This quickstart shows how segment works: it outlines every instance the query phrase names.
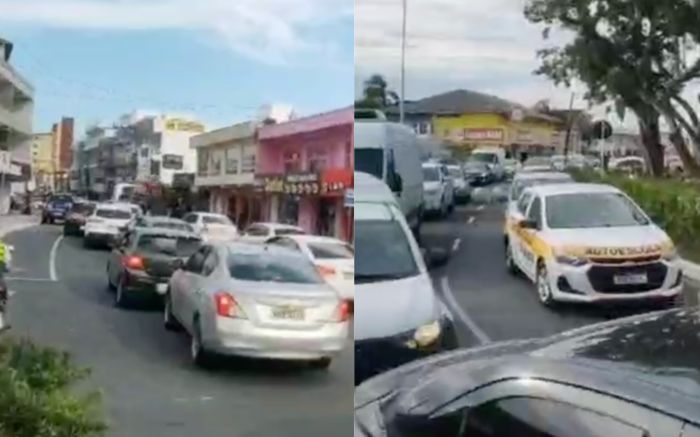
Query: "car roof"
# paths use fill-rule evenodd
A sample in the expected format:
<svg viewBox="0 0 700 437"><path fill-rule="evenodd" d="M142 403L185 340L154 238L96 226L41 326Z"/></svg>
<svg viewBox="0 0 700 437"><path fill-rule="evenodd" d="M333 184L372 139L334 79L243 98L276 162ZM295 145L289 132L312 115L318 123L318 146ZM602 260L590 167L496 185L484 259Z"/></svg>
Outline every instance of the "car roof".
<svg viewBox="0 0 700 437"><path fill-rule="evenodd" d="M422 167L427 168L437 168L445 166L445 164L433 161L427 161L422 163Z"/></svg>
<svg viewBox="0 0 700 437"><path fill-rule="evenodd" d="M569 174L564 172L546 171L534 171L532 172L518 173L514 176L514 180L544 179L558 179L566 177L572 178Z"/></svg>
<svg viewBox="0 0 700 437"><path fill-rule="evenodd" d="M548 196L564 194L593 193L620 193L620 190L610 185L590 183L563 183L559 184L538 185L529 188L529 191L541 196Z"/></svg>
<svg viewBox="0 0 700 437"><path fill-rule="evenodd" d="M445 405L449 398L465 395L491 382L512 379L544 380L583 388L646 406L700 425L700 361L697 354L700 349L700 307L653 312L586 326L545 338L495 343L479 348L460 350L425 360L411 363L386 375L377 377L375 384L369 379L368 391L361 390L359 402L356 392L356 406L368 401L368 396L381 396L380 392L406 390L406 399L420 399L425 403Z"/></svg>
<svg viewBox="0 0 700 437"><path fill-rule="evenodd" d="M138 236L149 235L159 235L164 236L181 237L194 238L201 239L196 233L187 231L167 228L151 227L136 227L136 233Z"/></svg>
<svg viewBox="0 0 700 437"><path fill-rule="evenodd" d="M288 238L298 242L305 243L328 243L349 244L342 240L336 238L323 236L311 235L285 235L281 238Z"/></svg>
<svg viewBox="0 0 700 437"><path fill-rule="evenodd" d="M299 252L285 247L273 245L264 245L239 241L231 241L227 242L221 242L213 243L214 247L219 247L230 252L238 254L270 254L302 256Z"/></svg>
<svg viewBox="0 0 700 437"><path fill-rule="evenodd" d="M186 224L188 224L181 219L167 216L144 216L141 220L148 222L166 222L171 223Z"/></svg>
<svg viewBox="0 0 700 437"><path fill-rule="evenodd" d="M132 206L127 204L115 203L98 203L96 206L96 210L101 209L114 210L118 210L123 211L132 212Z"/></svg>
<svg viewBox="0 0 700 437"><path fill-rule="evenodd" d="M303 228L294 225L272 222L255 222L250 225L251 226L264 226L268 227L272 229L290 229L303 231Z"/></svg>
<svg viewBox="0 0 700 437"><path fill-rule="evenodd" d="M381 180L369 174L362 172L354 172L354 192L355 202L374 203L390 203L398 206L398 204L393 194L387 185Z"/></svg>

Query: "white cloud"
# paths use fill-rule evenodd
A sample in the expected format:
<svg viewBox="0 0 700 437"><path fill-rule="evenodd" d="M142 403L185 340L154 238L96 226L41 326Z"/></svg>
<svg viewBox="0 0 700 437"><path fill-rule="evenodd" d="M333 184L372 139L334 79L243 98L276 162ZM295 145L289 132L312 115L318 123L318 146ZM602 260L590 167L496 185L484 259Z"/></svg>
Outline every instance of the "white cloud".
<svg viewBox="0 0 700 437"><path fill-rule="evenodd" d="M332 56L335 51L332 37L315 32L352 16L352 0L151 0L0 0L0 23L21 24L50 28L116 30L131 31L156 30L181 30L207 32L217 35L237 53L269 63L288 62L297 59L302 55L323 56Z"/></svg>

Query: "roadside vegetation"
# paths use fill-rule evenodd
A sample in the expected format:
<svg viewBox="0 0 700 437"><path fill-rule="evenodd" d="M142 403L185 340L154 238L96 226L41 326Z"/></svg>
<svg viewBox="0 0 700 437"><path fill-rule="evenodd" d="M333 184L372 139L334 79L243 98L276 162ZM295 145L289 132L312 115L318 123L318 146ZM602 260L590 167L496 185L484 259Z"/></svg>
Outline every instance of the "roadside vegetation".
<svg viewBox="0 0 700 437"><path fill-rule="evenodd" d="M700 262L700 183L668 178L636 177L632 178L628 174L611 172L605 174L595 171L573 171L574 179L583 182L596 182L610 184L617 187L625 192L631 197L653 218L656 223L663 227L676 243L683 257L696 262Z"/></svg>
<svg viewBox="0 0 700 437"><path fill-rule="evenodd" d="M15 340L8 337L0 342L0 437L84 437L101 436L106 429L106 424L100 418L100 395L95 392L79 395L76 385L84 380L89 374L88 370L77 367L68 355L50 348L39 347L27 340Z"/></svg>

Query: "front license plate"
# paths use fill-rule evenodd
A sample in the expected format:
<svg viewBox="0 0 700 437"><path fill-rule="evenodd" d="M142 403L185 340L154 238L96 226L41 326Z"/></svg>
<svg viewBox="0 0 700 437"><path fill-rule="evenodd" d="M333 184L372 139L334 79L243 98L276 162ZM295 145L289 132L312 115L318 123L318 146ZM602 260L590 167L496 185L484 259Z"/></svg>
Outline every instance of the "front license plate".
<svg viewBox="0 0 700 437"><path fill-rule="evenodd" d="M272 315L275 319L292 320L304 320L305 315L303 308L290 306L281 306L277 307L272 307Z"/></svg>
<svg viewBox="0 0 700 437"><path fill-rule="evenodd" d="M168 284L157 284L156 287L156 291L157 293L162 295L166 293L168 288Z"/></svg>
<svg viewBox="0 0 700 437"><path fill-rule="evenodd" d="M613 281L615 285L636 285L645 284L648 282L647 273L642 273L638 274L616 275L614 276Z"/></svg>

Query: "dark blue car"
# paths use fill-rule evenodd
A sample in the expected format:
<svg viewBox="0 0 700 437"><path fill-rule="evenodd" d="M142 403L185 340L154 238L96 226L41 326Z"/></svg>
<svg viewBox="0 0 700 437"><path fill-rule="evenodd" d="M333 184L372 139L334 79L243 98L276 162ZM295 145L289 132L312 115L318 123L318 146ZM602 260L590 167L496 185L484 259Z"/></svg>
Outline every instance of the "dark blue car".
<svg viewBox="0 0 700 437"><path fill-rule="evenodd" d="M64 221L73 204L73 198L69 195L64 195L60 194L50 196L46 204L42 214L42 223L48 223L52 224L58 221Z"/></svg>

